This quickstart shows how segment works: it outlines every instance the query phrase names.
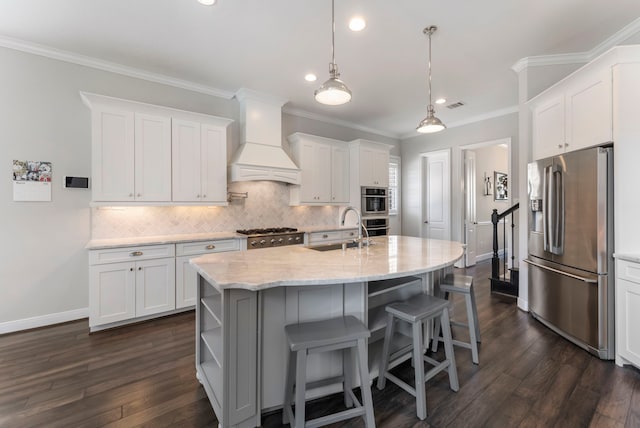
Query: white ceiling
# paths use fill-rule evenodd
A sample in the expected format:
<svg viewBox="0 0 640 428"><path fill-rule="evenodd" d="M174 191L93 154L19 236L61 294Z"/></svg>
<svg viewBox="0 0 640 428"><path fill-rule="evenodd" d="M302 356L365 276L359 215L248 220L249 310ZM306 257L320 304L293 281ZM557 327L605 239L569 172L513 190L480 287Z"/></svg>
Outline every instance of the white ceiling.
<svg viewBox="0 0 640 428"><path fill-rule="evenodd" d="M440 27L432 38L433 97L444 96L450 102L462 101L467 105L454 111L438 105L435 114L446 123L458 123L517 105L517 77L510 67L523 57L590 51L640 16L640 0L486 0L482 1L460 0L336 0L336 60L344 81L353 92L353 101L343 106L324 106L314 102L313 91L327 78L331 52L331 0L221 0L213 7L203 6L195 0L0 0L0 37L16 39L156 73L190 82L229 94L245 87L289 100L286 109L346 122L393 136L409 136L426 113L427 93L427 38L421 31L430 24ZM368 26L359 34L347 29L348 18L357 14L364 16ZM308 83L303 77L308 72L316 72L319 81Z"/></svg>

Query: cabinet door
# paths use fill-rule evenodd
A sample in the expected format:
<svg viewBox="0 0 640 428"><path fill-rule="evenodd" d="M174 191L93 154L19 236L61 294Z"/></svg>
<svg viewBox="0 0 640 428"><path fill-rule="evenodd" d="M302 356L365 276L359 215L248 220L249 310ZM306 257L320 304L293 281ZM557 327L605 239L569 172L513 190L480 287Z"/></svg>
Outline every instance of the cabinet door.
<svg viewBox="0 0 640 428"><path fill-rule="evenodd" d="M135 315L138 317L171 310L175 309L175 258L164 258L137 262L135 271L136 275Z"/></svg>
<svg viewBox="0 0 640 428"><path fill-rule="evenodd" d="M90 314L89 323L91 327L129 319L135 317L135 275L134 270L135 264L131 262L118 263L90 266L90 293Z"/></svg>
<svg viewBox="0 0 640 428"><path fill-rule="evenodd" d="M618 278L616 287L617 289L617 304L616 308L618 321L617 329L618 351L621 356L631 362L636 366L640 366L640 339L636 329L640 322L640 311L637 310L640 306L640 284L635 283L624 279Z"/></svg>
<svg viewBox="0 0 640 428"><path fill-rule="evenodd" d="M190 265L189 260L195 256L183 256L181 257L176 257L176 309L178 309L195 305L196 301L197 281L197 271Z"/></svg>
<svg viewBox="0 0 640 428"><path fill-rule="evenodd" d="M374 150L370 148L366 147L361 147L359 152L360 160L359 158L360 174L360 186L375 186L375 180L373 176Z"/></svg>
<svg viewBox="0 0 640 428"><path fill-rule="evenodd" d="M331 181L332 170L331 155L332 147L324 144L315 144L314 157L315 157L314 168L314 186L316 190L317 198L317 202L326 203L331 203L331 189L332 179Z"/></svg>
<svg viewBox="0 0 640 428"><path fill-rule="evenodd" d="M332 192L331 203L348 203L349 201L350 173L349 175L349 150L345 147L333 147L331 161L332 165L331 172L331 190Z"/></svg>
<svg viewBox="0 0 640 428"><path fill-rule="evenodd" d="M92 200L97 201L134 201L134 114L129 111L110 109L93 109L92 114Z"/></svg>
<svg viewBox="0 0 640 428"><path fill-rule="evenodd" d="M377 151L377 150L373 152L373 169L372 169L374 185L380 187L388 187L389 177L389 152L385 151Z"/></svg>
<svg viewBox="0 0 640 428"><path fill-rule="evenodd" d="M612 78L611 71L607 67L606 71L596 70L583 75L568 87L565 98L566 106L566 139L565 150L570 151L605 143L613 140L612 131Z"/></svg>
<svg viewBox="0 0 640 428"><path fill-rule="evenodd" d="M227 190L227 171L226 132L223 128L217 127L211 125L203 124L201 128L201 176L202 190L201 200L211 202L226 202Z"/></svg>
<svg viewBox="0 0 640 428"><path fill-rule="evenodd" d="M533 158L536 160L560 154L564 151L565 137L565 109L564 96L560 95L551 99L544 103L534 108L533 113Z"/></svg>
<svg viewBox="0 0 640 428"><path fill-rule="evenodd" d="M169 117L155 116L143 114L135 114L135 201L171 201L171 121Z"/></svg>
<svg viewBox="0 0 640 428"><path fill-rule="evenodd" d="M200 123L186 120L173 119L172 124L172 201L188 202L201 201L201 134Z"/></svg>

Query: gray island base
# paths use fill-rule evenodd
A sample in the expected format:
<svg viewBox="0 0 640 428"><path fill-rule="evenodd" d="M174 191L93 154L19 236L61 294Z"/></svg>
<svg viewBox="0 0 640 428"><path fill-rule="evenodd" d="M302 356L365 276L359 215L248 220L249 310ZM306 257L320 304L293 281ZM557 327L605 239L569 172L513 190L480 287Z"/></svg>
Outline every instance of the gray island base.
<svg viewBox="0 0 640 428"><path fill-rule="evenodd" d="M287 348L284 332L284 325L348 315L352 315L364 322L371 332L368 351L370 380L377 377L386 319L384 308L387 303L407 298L420 293L433 293L433 287L463 254L462 243L401 236L375 237L371 246L343 250L319 251L301 246L264 249L257 251L211 254L190 261L199 274L198 301L196 308L196 363L197 375L209 398L221 427L259 427L263 413L283 406ZM345 362L340 351L310 355L307 370L307 382L341 375ZM341 391L340 383L307 390L307 398L314 398ZM410 338L398 333L393 345L397 350L409 343Z"/></svg>

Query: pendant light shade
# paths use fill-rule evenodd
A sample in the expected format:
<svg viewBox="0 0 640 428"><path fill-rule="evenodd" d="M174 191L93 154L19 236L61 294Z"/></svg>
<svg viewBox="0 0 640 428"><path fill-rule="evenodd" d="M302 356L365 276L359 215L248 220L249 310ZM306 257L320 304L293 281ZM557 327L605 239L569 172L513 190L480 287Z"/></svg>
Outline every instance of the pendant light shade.
<svg viewBox="0 0 640 428"><path fill-rule="evenodd" d="M435 116L435 109L432 103L431 86L431 35L437 30L437 26L429 26L423 30L423 33L428 35L429 39L429 51L428 76L429 104L427 110L427 117L421 121L416 129L420 133L431 133L438 132L446 128L446 127L440 119Z"/></svg>
<svg viewBox="0 0 640 428"><path fill-rule="evenodd" d="M340 74L339 74L337 65L335 62L335 25L334 0L332 0L332 60L329 66L329 70L330 78L317 89L314 94L316 101L323 104L330 105L340 105L349 102L353 95L344 82L339 79Z"/></svg>

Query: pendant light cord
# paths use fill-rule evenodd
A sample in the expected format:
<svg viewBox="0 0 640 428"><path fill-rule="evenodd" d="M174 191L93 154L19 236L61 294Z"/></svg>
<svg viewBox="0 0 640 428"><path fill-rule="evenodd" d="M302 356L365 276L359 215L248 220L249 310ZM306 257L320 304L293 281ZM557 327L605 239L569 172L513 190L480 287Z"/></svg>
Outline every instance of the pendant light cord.
<svg viewBox="0 0 640 428"><path fill-rule="evenodd" d="M429 83L428 87L429 91L429 105L432 106L431 84L432 79L431 72L431 55L432 57L431 50L431 38L433 31L433 27L429 27L429 59L428 63L429 75Z"/></svg>
<svg viewBox="0 0 640 428"><path fill-rule="evenodd" d="M332 64L331 69L335 69L335 17L334 6L335 0L332 0Z"/></svg>

